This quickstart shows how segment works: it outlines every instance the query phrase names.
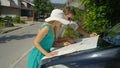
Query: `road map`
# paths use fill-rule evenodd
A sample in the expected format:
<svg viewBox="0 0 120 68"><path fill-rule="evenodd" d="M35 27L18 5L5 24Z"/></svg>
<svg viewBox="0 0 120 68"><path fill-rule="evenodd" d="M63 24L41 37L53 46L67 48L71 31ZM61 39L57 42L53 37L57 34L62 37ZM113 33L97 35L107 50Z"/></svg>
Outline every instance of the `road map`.
<svg viewBox="0 0 120 68"><path fill-rule="evenodd" d="M85 50L95 48L97 47L97 43L99 36L98 34L98 36L86 38L84 38L79 42L72 44L71 44L68 46L63 47L53 51L58 51L58 54L54 56L58 56L71 53L74 52L82 50ZM48 58L52 58L50 57L45 57L42 59Z"/></svg>

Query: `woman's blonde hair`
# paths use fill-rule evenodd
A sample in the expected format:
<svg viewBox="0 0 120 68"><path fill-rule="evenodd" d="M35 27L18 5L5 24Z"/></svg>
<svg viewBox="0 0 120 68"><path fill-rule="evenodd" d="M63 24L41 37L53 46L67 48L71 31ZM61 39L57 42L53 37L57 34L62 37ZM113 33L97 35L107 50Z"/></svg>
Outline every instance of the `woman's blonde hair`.
<svg viewBox="0 0 120 68"><path fill-rule="evenodd" d="M62 24L58 21L54 20L55 21L49 21L48 23L52 25L53 26L55 27L53 27L55 38L56 40L58 37L58 33L60 29ZM57 27L56 24L60 24L60 28Z"/></svg>

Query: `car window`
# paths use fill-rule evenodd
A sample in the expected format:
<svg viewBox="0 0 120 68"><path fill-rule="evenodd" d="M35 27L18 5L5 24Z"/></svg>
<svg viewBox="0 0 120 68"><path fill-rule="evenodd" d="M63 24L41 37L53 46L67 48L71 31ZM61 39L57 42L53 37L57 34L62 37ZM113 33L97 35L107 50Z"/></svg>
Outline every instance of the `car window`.
<svg viewBox="0 0 120 68"><path fill-rule="evenodd" d="M119 45L120 47L120 23L116 25L111 29L107 31L107 34L103 39L109 43L113 44L114 45Z"/></svg>

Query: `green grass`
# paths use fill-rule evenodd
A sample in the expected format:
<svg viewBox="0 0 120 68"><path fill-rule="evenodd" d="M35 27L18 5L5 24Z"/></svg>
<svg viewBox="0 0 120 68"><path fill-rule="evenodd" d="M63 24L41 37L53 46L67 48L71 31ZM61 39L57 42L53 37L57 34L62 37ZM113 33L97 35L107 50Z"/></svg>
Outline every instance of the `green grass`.
<svg viewBox="0 0 120 68"><path fill-rule="evenodd" d="M0 24L0 29L2 29L6 27Z"/></svg>

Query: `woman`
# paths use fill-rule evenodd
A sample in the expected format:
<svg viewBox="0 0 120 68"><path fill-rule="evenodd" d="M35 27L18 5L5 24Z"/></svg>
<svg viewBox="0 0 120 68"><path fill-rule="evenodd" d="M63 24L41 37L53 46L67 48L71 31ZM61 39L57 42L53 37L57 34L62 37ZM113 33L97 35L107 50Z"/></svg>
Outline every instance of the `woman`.
<svg viewBox="0 0 120 68"><path fill-rule="evenodd" d="M40 68L40 62L43 57L46 56L48 57L53 56L57 54L57 52L50 52L50 48L51 48L53 44L55 39L57 39L57 34L61 27L62 23L64 23L65 21L66 25L69 21L68 21L63 18L65 16L61 16L64 14L60 14L60 15L56 13L60 10L53 10L50 17L48 18L46 19L48 19L47 23L42 24L39 31L38 32L38 33L34 41L35 46L30 53L28 57L28 68Z"/></svg>
<svg viewBox="0 0 120 68"><path fill-rule="evenodd" d="M70 23L70 24L72 28L76 31L77 31L86 36L91 37L97 36L97 33L92 33L90 34L83 29L83 28L78 26L78 24L77 24L73 21L71 20L73 20L75 16L75 12L73 8L69 6L67 8L66 6L63 10L65 19L72 21Z"/></svg>
<svg viewBox="0 0 120 68"><path fill-rule="evenodd" d="M81 33L81 34L86 36L91 37L97 36L97 33L91 33L91 34L87 32L81 27L77 26L79 25L73 21L72 21L75 15L75 10L74 12L73 8L68 6L69 7L66 7L62 10L59 9L60 12L57 13L62 14L64 15L64 19L69 20L70 29L71 28L72 28L74 33L76 31L80 33ZM59 43L66 41L65 46L67 46L68 45L76 42L76 39L70 38L70 36L64 36L65 31L66 33L66 28L69 27L63 24L62 27L62 29L60 31L58 36L59 36L58 40L56 41L54 46L64 46ZM45 21L48 21L48 19L45 19ZM54 10L56 10L55 8ZM57 10L58 10L58 9L57 8Z"/></svg>

